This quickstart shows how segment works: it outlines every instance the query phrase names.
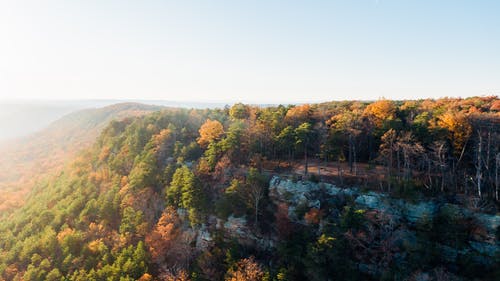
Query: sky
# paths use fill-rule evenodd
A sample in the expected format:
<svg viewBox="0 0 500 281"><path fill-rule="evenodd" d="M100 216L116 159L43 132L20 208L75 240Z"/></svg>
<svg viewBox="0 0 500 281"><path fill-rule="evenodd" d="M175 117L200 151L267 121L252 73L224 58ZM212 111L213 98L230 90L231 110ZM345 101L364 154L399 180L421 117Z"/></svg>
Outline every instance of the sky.
<svg viewBox="0 0 500 281"><path fill-rule="evenodd" d="M46 1L0 0L0 100L17 99L157 99L182 101L276 103L310 102L351 99L372 100L381 98L404 99L498 95L500 91L500 1L410 0L279 1L275 0L250 1L228 0L139 1L83 0Z"/></svg>

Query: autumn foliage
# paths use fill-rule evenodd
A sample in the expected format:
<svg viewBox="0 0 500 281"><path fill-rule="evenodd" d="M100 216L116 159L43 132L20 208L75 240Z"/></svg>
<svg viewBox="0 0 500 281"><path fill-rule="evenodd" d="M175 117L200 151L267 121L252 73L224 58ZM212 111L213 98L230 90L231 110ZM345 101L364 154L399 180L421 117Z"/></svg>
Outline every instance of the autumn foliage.
<svg viewBox="0 0 500 281"><path fill-rule="evenodd" d="M238 262L237 263L234 268L230 269L225 279L227 281L260 281L264 280L265 274L260 265L255 261L254 256L249 258L243 259Z"/></svg>
<svg viewBox="0 0 500 281"><path fill-rule="evenodd" d="M101 130L92 130L94 146L84 146L80 141L68 147L74 150L81 145L87 149L66 155L76 155L66 166L58 162L65 157L45 157L52 149L32 155L43 158L40 171L53 171L41 177L24 176L29 188L20 191L3 189L0 198L0 280L109 280L114 281L157 280L392 280L395 275L403 281L424 270L438 276L458 276L458 280L495 280L495 259L482 253L497 244L498 236L465 215L480 212L487 218L498 211L500 184L500 108L497 96L476 98L403 101L379 100L374 102L350 101L268 107L239 104L221 109L167 109L148 115L113 121ZM418 205L419 200L435 202L437 218L422 219L416 222L403 222L382 212L363 210L346 189L333 196L322 183L327 182L342 188L355 186L362 194L383 193L383 198L397 197L398 202ZM319 189L301 197L287 191L277 195L269 186L276 175L298 185L318 184ZM22 163L14 167L2 171L15 179ZM456 249L456 260L444 260L442 252L452 253ZM14 196L27 198L24 206ZM24 152L15 157L29 158ZM10 212L2 212L7 205Z"/></svg>
<svg viewBox="0 0 500 281"><path fill-rule="evenodd" d="M217 140L221 137L224 132L223 125L219 122L220 121L207 119L205 123L200 127L199 132L200 136L197 141L200 146L205 147L210 143L215 140Z"/></svg>

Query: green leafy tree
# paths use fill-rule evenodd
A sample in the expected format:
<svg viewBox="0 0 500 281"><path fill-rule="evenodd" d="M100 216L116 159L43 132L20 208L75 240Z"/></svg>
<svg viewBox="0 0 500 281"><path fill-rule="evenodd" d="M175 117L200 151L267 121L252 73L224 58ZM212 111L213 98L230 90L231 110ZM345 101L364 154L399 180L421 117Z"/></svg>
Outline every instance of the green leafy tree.
<svg viewBox="0 0 500 281"><path fill-rule="evenodd" d="M143 223L144 219L142 211L138 210L136 210L132 207L128 206L123 211L122 220L119 229L121 234L133 234L137 233L138 227Z"/></svg>
<svg viewBox="0 0 500 281"><path fill-rule="evenodd" d="M187 166L182 166L177 169L173 176L171 183L166 190L166 198L168 203L173 206L186 209L188 211L190 222L194 225L200 222L205 203L205 196L201 184L194 174Z"/></svg>
<svg viewBox="0 0 500 281"><path fill-rule="evenodd" d="M241 103L235 103L231 108L229 112L229 116L230 115L232 119L237 120L244 120L248 118L250 114L250 110L248 106Z"/></svg>
<svg viewBox="0 0 500 281"><path fill-rule="evenodd" d="M302 147L304 155L304 175L308 175L308 150L314 135L314 132L310 123L303 123L300 125L295 129L296 143L299 147Z"/></svg>
<svg viewBox="0 0 500 281"><path fill-rule="evenodd" d="M279 148L279 150L284 151L286 152L288 156L288 160L290 160L293 158L292 154L295 143L296 142L294 130L292 126L286 126L275 138L275 139L277 143Z"/></svg>
<svg viewBox="0 0 500 281"><path fill-rule="evenodd" d="M156 158L153 151L150 150L144 153L137 159L135 164L130 173L129 178L129 182L132 188L136 189L140 188L149 187L153 187L158 184L157 180L158 170Z"/></svg>
<svg viewBox="0 0 500 281"><path fill-rule="evenodd" d="M241 163L245 154L242 150L243 146L243 139L245 131L245 126L243 122L239 121L235 121L230 127L227 133L225 138L221 141L221 145L222 151L226 152L234 163Z"/></svg>
<svg viewBox="0 0 500 281"><path fill-rule="evenodd" d="M59 270L60 269L54 268L49 272L45 278L46 281L58 281L62 279L62 275Z"/></svg>
<svg viewBox="0 0 500 281"><path fill-rule="evenodd" d="M257 226L262 202L266 195L268 184L267 177L258 172L257 168L250 168L247 177L245 185L243 186L244 192L246 196L249 208L253 210L254 220L255 226Z"/></svg>

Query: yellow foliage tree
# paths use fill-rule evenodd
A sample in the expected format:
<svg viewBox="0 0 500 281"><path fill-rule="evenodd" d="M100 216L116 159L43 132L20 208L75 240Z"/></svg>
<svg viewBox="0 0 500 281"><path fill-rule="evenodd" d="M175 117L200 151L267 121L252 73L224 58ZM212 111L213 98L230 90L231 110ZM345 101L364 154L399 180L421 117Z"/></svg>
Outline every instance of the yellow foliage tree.
<svg viewBox="0 0 500 281"><path fill-rule="evenodd" d="M219 121L207 119L205 123L200 127L199 132L200 136L197 141L199 145L203 147L207 147L212 141L220 139L220 137L224 134L224 130L222 125Z"/></svg>
<svg viewBox="0 0 500 281"><path fill-rule="evenodd" d="M307 104L303 104L305 105L300 105L293 107L288 110L286 114L285 119L291 124L297 125L304 122L307 122L311 114L311 106Z"/></svg>
<svg viewBox="0 0 500 281"><path fill-rule="evenodd" d="M167 128L162 130L156 135L154 135L155 150L156 148L157 152L166 141L170 138L171 134L171 130Z"/></svg>
<svg viewBox="0 0 500 281"><path fill-rule="evenodd" d="M393 101L384 99L379 100L379 101L369 104L364 111L364 115L369 117L373 121L377 127L381 127L385 121L389 121L395 119L396 107Z"/></svg>
<svg viewBox="0 0 500 281"><path fill-rule="evenodd" d="M451 141L454 149L456 153L460 153L463 149L472 132L472 127L467 117L464 113L460 112L451 112L449 111L445 113L438 117L438 126L447 130L449 134L448 137Z"/></svg>

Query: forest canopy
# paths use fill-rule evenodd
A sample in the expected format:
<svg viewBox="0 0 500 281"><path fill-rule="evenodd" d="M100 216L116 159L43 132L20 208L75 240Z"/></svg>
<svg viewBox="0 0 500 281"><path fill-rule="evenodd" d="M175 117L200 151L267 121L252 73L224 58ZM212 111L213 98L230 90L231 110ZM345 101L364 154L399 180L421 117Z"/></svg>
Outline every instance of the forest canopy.
<svg viewBox="0 0 500 281"><path fill-rule="evenodd" d="M92 147L83 151L56 176L37 183L23 207L0 216L0 279L9 280L327 280L375 280L397 276L402 280L422 270L437 274L494 280L499 271L484 266L471 257L467 266L451 266L437 258L437 243L457 248L470 236L479 235L466 223L457 218L450 224L458 230L450 232L435 221L423 222L414 228L417 234L414 250L386 249L381 243L389 233L377 227L389 224L385 217L357 209L347 197L336 203L324 203L319 207L304 206L294 211L301 221L292 221L288 206L274 202L269 196L269 181L274 174L289 177L296 181L329 182L342 187L357 186L406 200L459 197L475 202L478 210L495 213L499 205L500 171L500 100L496 97L476 97L464 99L446 98L435 100L394 101L390 100L329 102L317 104L260 107L240 103L220 109L167 109L142 116L113 121L105 128ZM248 235L273 245L266 248L242 242L224 231L229 222L244 224ZM360 265L376 264L380 270L359 270ZM430 236L426 229L441 230L442 237ZM358 246L368 240L374 248Z"/></svg>

